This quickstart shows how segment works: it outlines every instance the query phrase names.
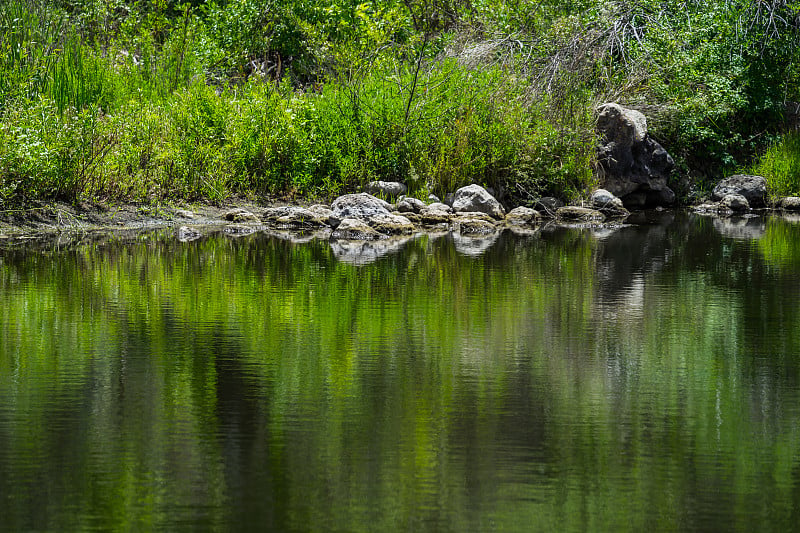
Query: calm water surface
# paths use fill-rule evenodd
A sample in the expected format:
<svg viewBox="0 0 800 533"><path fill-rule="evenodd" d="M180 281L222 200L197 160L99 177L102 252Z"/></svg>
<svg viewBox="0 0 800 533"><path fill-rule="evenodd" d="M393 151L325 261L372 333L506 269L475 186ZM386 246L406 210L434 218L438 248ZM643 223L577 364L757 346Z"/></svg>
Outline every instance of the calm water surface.
<svg viewBox="0 0 800 533"><path fill-rule="evenodd" d="M685 530L790 530L800 524L800 222L773 217L721 221L670 212L644 224L613 229L549 229L482 240L445 235L366 245L313 240L303 244L260 233L237 238L221 233L182 243L167 231L63 245L4 246L0 258L0 529L13 531L140 530L420 531Z"/></svg>

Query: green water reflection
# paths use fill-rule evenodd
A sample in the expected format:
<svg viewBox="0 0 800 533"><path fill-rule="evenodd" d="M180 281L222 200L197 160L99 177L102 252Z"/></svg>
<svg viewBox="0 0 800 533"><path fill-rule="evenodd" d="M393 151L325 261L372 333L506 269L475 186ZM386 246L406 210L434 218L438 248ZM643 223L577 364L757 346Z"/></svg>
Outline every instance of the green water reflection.
<svg viewBox="0 0 800 533"><path fill-rule="evenodd" d="M0 521L6 530L455 530L788 530L800 522L800 224L782 219L711 220L678 213L641 225L608 230L549 229L530 235L507 234L483 242L421 236L384 250L378 245L358 255L344 245L323 240L295 243L261 233L236 238L219 232L185 244L168 231L90 240L82 244L6 247L0 254Z"/></svg>

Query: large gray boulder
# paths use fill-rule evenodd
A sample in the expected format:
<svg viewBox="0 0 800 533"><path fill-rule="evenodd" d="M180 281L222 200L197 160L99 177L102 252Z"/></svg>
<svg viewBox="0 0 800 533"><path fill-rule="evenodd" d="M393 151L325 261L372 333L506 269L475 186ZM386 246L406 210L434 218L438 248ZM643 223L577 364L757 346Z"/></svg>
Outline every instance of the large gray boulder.
<svg viewBox="0 0 800 533"><path fill-rule="evenodd" d="M597 130L601 138L598 150L599 174L602 187L620 198L626 207L644 207L673 204L675 200L675 193L668 187L667 182L674 166L673 158L654 140L648 135L646 118L643 114L635 110L625 108L615 103L607 103L598 107Z"/></svg>
<svg viewBox="0 0 800 533"><path fill-rule="evenodd" d="M346 194L335 199L331 206L334 216L342 220L348 218L366 219L378 215L389 214L391 207L389 203L366 193L359 193L357 194Z"/></svg>
<svg viewBox="0 0 800 533"><path fill-rule="evenodd" d="M501 204L484 188L475 184L458 189L454 195L452 207L455 212L478 212L487 214L496 219L503 219L505 215L505 211Z"/></svg>
<svg viewBox="0 0 800 533"><path fill-rule="evenodd" d="M766 187L766 179L760 176L742 175L734 175L720 181L715 187L712 192L712 198L717 201L721 200L726 196L730 194L737 194L746 198L751 207L763 207L766 203L767 194Z"/></svg>
<svg viewBox="0 0 800 533"><path fill-rule="evenodd" d="M380 195L386 198L394 199L407 193L407 188L404 184L397 182L374 181L368 183L364 188L364 192L376 196Z"/></svg>

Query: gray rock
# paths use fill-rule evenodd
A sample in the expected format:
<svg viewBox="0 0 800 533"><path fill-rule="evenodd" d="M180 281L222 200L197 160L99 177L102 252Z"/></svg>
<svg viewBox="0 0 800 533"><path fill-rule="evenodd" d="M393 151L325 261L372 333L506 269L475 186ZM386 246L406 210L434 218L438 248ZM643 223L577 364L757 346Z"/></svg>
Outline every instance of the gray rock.
<svg viewBox="0 0 800 533"><path fill-rule="evenodd" d="M338 239L355 240L374 240L384 238L380 233L368 225L364 220L356 218L344 218L332 234L332 238Z"/></svg>
<svg viewBox="0 0 800 533"><path fill-rule="evenodd" d="M389 214L380 214L369 218L366 222L372 228L378 232L387 235L408 235L413 232L414 226L409 219L401 215Z"/></svg>
<svg viewBox="0 0 800 533"><path fill-rule="evenodd" d="M675 200L675 193L666 185L675 163L670 155L654 140L648 135L646 119L642 113L631 109L627 109L615 103L607 103L598 107L597 130L602 140L598 148L599 176L603 188L621 198L626 207L640 207L672 204Z"/></svg>
<svg viewBox="0 0 800 533"><path fill-rule="evenodd" d="M456 191L452 206L454 211L459 212L479 212L487 214L496 219L502 219L505 215L505 211L501 204L481 186L473 184L462 188Z"/></svg>
<svg viewBox="0 0 800 533"><path fill-rule="evenodd" d="M800 210L800 197L788 197L782 198L778 204L779 208L789 211L795 211Z"/></svg>
<svg viewBox="0 0 800 533"><path fill-rule="evenodd" d="M423 224L430 225L435 225L445 223L449 223L452 217L452 208L442 203L433 203L420 210L420 220Z"/></svg>
<svg viewBox="0 0 800 533"><path fill-rule="evenodd" d="M310 211L323 221L329 226L333 228L337 227L341 221L341 219L335 216L332 210L328 206L320 204L314 204L307 209Z"/></svg>
<svg viewBox="0 0 800 533"><path fill-rule="evenodd" d="M602 222L606 218L604 214L596 210L584 207L576 206L566 206L559 208L556 212L556 219L564 221L587 222Z"/></svg>
<svg viewBox="0 0 800 533"><path fill-rule="evenodd" d="M723 199L726 195L733 194L737 194L745 197L751 207L763 207L766 203L767 194L765 178L759 176L743 175L734 175L720 181L715 187L712 192L712 198L717 201Z"/></svg>
<svg viewBox="0 0 800 533"><path fill-rule="evenodd" d="M630 213L624 206L622 200L618 198L608 191L604 189L598 189L592 193L589 203L595 209L610 217L621 217L629 215Z"/></svg>
<svg viewBox="0 0 800 533"><path fill-rule="evenodd" d="M427 198L430 203L440 203L441 201L441 199L437 196L433 194L429 194Z"/></svg>
<svg viewBox="0 0 800 533"><path fill-rule="evenodd" d="M341 220L348 218L355 218L366 219L379 214L389 214L392 206L385 201L375 197L366 193L360 193L356 194L349 194L338 197L332 204L333 215L337 218Z"/></svg>
<svg viewBox="0 0 800 533"><path fill-rule="evenodd" d="M422 208L424 209L420 211L431 212L440 212L449 214L453 213L453 208L443 203L432 203Z"/></svg>
<svg viewBox="0 0 800 533"><path fill-rule="evenodd" d="M732 211L745 211L750 209L749 203L745 197L741 195L737 194L726 194L720 202L720 207L729 209Z"/></svg>
<svg viewBox="0 0 800 533"><path fill-rule="evenodd" d="M549 218L553 218L558 208L562 207L566 204L557 198L553 197L542 197L536 201L533 207L544 217Z"/></svg>
<svg viewBox="0 0 800 533"><path fill-rule="evenodd" d="M425 207L425 203L418 199L414 198L407 197L397 202L397 210L404 213L409 212L418 213Z"/></svg>
<svg viewBox="0 0 800 533"><path fill-rule="evenodd" d="M225 213L223 216L224 219L228 221L241 223L242 222L258 222L259 218L254 214L246 209L240 208L233 208Z"/></svg>
<svg viewBox="0 0 800 533"><path fill-rule="evenodd" d="M520 206L511 210L511 211L506 214L505 220L508 225L515 226L525 226L538 224L542 216L535 210L527 207Z"/></svg>
<svg viewBox="0 0 800 533"><path fill-rule="evenodd" d="M195 213L189 210L184 210L180 209L175 211L175 216L182 218L191 219L195 219L196 217Z"/></svg>
<svg viewBox="0 0 800 533"><path fill-rule="evenodd" d="M404 184L397 182L374 181L367 184L364 188L364 192L365 192L374 196L381 196L385 198L393 199L407 193L407 188Z"/></svg>
<svg viewBox="0 0 800 533"><path fill-rule="evenodd" d="M264 220L275 224L276 226L284 228L307 228L318 227L328 225L327 217L309 209L297 206L285 206L267 209L263 216Z"/></svg>
<svg viewBox="0 0 800 533"><path fill-rule="evenodd" d="M451 207L452 207L455 198L455 194L453 193L447 193L445 196L444 200L441 202L443 203Z"/></svg>
<svg viewBox="0 0 800 533"><path fill-rule="evenodd" d="M497 232L498 230L494 223L478 218L463 218L454 223L454 227L460 234L465 235L473 234L484 235Z"/></svg>

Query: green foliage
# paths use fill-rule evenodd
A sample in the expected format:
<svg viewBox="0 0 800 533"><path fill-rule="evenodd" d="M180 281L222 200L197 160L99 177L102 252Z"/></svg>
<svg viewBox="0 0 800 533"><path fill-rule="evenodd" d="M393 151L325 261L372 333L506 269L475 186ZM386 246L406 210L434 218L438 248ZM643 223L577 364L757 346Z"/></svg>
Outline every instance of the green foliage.
<svg viewBox="0 0 800 533"><path fill-rule="evenodd" d="M16 198L36 199L49 195L154 198L185 195L220 200L232 193L293 193L331 195L356 188L373 178L406 181L415 194L433 190L440 195L472 181L506 190L512 203L524 203L544 193L576 199L594 185L594 106L614 100L646 109L651 134L676 157L679 173L707 181L748 164L784 131L786 103L800 99L800 65L795 56L800 40L800 8L788 2L730 0L720 3L645 0L637 2L462 2L395 0L380 3L349 0L219 0L214 2L57 0L10 0L0 5L0 121L10 145L3 147L2 190ZM42 130L31 135L25 109L41 114ZM90 132L76 126L84 115L94 117ZM90 161L94 180L74 161ZM56 179L53 168L78 168ZM72 131L80 143L65 148ZM41 145L21 146L31 138Z"/></svg>
<svg viewBox="0 0 800 533"><path fill-rule="evenodd" d="M750 169L750 173L766 177L769 193L775 197L788 196L800 196L800 133L795 132L786 135L767 150Z"/></svg>
<svg viewBox="0 0 800 533"><path fill-rule="evenodd" d="M47 88L49 75L59 57L57 53L67 29L67 20L60 11L49 9L44 2L37 0L8 0L0 3L0 112L12 101L19 98L34 97Z"/></svg>

